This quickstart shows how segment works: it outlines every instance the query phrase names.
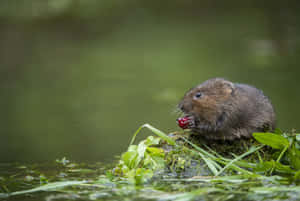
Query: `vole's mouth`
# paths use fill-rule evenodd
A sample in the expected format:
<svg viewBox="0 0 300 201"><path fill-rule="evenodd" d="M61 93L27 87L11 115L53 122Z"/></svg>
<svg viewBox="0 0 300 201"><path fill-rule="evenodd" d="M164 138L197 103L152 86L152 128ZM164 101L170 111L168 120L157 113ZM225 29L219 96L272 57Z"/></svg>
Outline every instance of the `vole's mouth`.
<svg viewBox="0 0 300 201"><path fill-rule="evenodd" d="M192 116L188 115L186 115L186 116L178 118L176 121L177 121L178 126L182 128L183 129L187 129L192 127L195 123L194 118Z"/></svg>

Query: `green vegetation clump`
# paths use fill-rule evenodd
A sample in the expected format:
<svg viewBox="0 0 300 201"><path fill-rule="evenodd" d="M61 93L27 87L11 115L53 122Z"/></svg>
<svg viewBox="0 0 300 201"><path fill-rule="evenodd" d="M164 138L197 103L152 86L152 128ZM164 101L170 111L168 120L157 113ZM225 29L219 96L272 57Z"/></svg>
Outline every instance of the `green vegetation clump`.
<svg viewBox="0 0 300 201"><path fill-rule="evenodd" d="M112 168L106 168L100 175L97 169L89 168L73 163L64 158L56 161L69 174L79 174L75 176L63 176L60 172L60 178L48 178L44 175L40 179L40 185L35 184L33 188L10 192L5 182L6 178L0 179L0 186L6 191L1 193L0 197L7 198L14 196L25 196L33 192L48 191L47 196L59 196L52 199L58 199L111 200L185 200L185 201L202 199L207 200L287 200L297 200L300 195L300 134L293 132L289 134L278 130L273 133L253 133L254 141L242 141L231 143L209 143L202 139L196 139L186 133L176 133L169 136L147 123L139 128L133 137L127 151L122 154L117 164ZM149 136L136 145L134 143L136 136L142 128L149 128L156 136ZM28 175L24 178L29 182L36 180L34 176ZM57 195L50 194L52 191L61 193Z"/></svg>
<svg viewBox="0 0 300 201"><path fill-rule="evenodd" d="M123 154L114 175L132 179L136 176L133 172L136 172L139 176L135 183L139 185L141 181L146 181L153 176L156 171L160 171L162 175L168 174L174 176L174 175L182 177L231 175L240 174L260 176L267 176L276 175L287 176L295 182L299 180L300 168L299 134L294 133L290 134L284 133L279 130L274 133L254 133L253 135L256 141L236 141L230 144L217 142L209 143L203 139L196 139L192 137L184 137L185 135L176 135L172 138L154 128L147 124L139 128L138 132L143 127L147 127L160 137L156 138L151 136L137 145L130 145L127 152ZM170 144L162 143L160 147L153 147L158 145L161 138ZM141 180L144 171L146 177ZM132 141L133 142L137 133L136 133Z"/></svg>

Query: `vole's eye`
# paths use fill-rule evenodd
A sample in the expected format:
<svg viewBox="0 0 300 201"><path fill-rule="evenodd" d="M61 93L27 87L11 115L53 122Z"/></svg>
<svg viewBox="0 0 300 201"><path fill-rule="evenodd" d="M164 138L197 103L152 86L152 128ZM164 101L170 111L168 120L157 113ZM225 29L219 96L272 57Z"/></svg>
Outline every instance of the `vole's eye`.
<svg viewBox="0 0 300 201"><path fill-rule="evenodd" d="M194 95L194 99L198 99L202 97L202 93L198 92Z"/></svg>

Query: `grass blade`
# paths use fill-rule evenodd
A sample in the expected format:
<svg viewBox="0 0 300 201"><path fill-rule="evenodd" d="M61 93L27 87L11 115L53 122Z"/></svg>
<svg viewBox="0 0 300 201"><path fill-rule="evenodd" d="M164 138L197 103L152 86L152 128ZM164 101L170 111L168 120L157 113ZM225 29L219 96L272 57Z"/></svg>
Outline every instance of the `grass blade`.
<svg viewBox="0 0 300 201"><path fill-rule="evenodd" d="M57 182L49 183L45 185L34 188L27 190L18 191L7 194L9 196L13 196L23 194L32 193L42 191L54 191L54 190L63 188L69 186L79 185L88 182L86 181L65 181L61 182Z"/></svg>
<svg viewBox="0 0 300 201"><path fill-rule="evenodd" d="M181 138L184 140L189 144L192 146L198 151L214 160L216 160L212 162L214 162L216 165L215 161L219 162L220 163L226 165L232 160L224 158L223 157L219 158L213 155L202 149L188 140L184 138ZM238 166L237 166L233 164L229 165L231 166L227 166L229 167L236 171L241 172L248 175L253 175L253 173L249 171L243 169ZM219 167L221 166L217 166ZM220 169L222 168L218 168Z"/></svg>
<svg viewBox="0 0 300 201"><path fill-rule="evenodd" d="M232 160L223 167L224 168L220 170L216 176L220 175L220 174L233 164L235 162L252 153L262 148L263 147L265 146L263 145L260 146L255 148L250 148L250 150L239 156Z"/></svg>
<svg viewBox="0 0 300 201"><path fill-rule="evenodd" d="M221 167L214 161L210 159L211 158L216 158L216 157L202 149L188 140L182 137L182 139L183 139L188 143L194 147L195 149L199 151L198 153L200 156L205 162L213 174L216 175L218 174L218 172L217 168L221 169ZM207 155L208 157L206 157ZM210 158L208 158L209 156Z"/></svg>
<svg viewBox="0 0 300 201"><path fill-rule="evenodd" d="M202 154L199 152L198 152L201 157L205 162L214 175L217 176L219 172L218 171L215 166L215 162L214 164L213 161L208 158L207 158Z"/></svg>
<svg viewBox="0 0 300 201"><path fill-rule="evenodd" d="M154 127L149 124L145 124L141 126L140 126L136 132L135 132L131 141L130 144L131 145L133 144L137 135L140 131L143 128L147 128L153 132L155 134L160 137L164 140L169 144L171 145L175 145L176 144L174 140L165 134L165 133Z"/></svg>

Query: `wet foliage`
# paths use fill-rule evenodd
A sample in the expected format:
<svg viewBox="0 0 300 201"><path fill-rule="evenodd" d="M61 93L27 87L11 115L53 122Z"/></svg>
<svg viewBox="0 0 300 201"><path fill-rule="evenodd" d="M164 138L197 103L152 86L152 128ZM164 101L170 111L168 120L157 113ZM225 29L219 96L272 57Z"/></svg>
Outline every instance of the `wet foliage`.
<svg viewBox="0 0 300 201"><path fill-rule="evenodd" d="M255 140L229 144L208 143L194 138L186 131L168 135L146 123L135 133L127 151L122 154L118 162L107 167L100 163L94 164L80 164L71 162L65 158L58 160L53 164L25 165L2 165L1 169L0 186L1 191L0 199L7 200L39 200L43 199L47 200L176 200L180 201L201 200L298 200L300 195L300 135L294 132L286 133L279 130L273 133L253 133ZM134 145L135 138L142 128L149 128L157 136L150 136Z"/></svg>

